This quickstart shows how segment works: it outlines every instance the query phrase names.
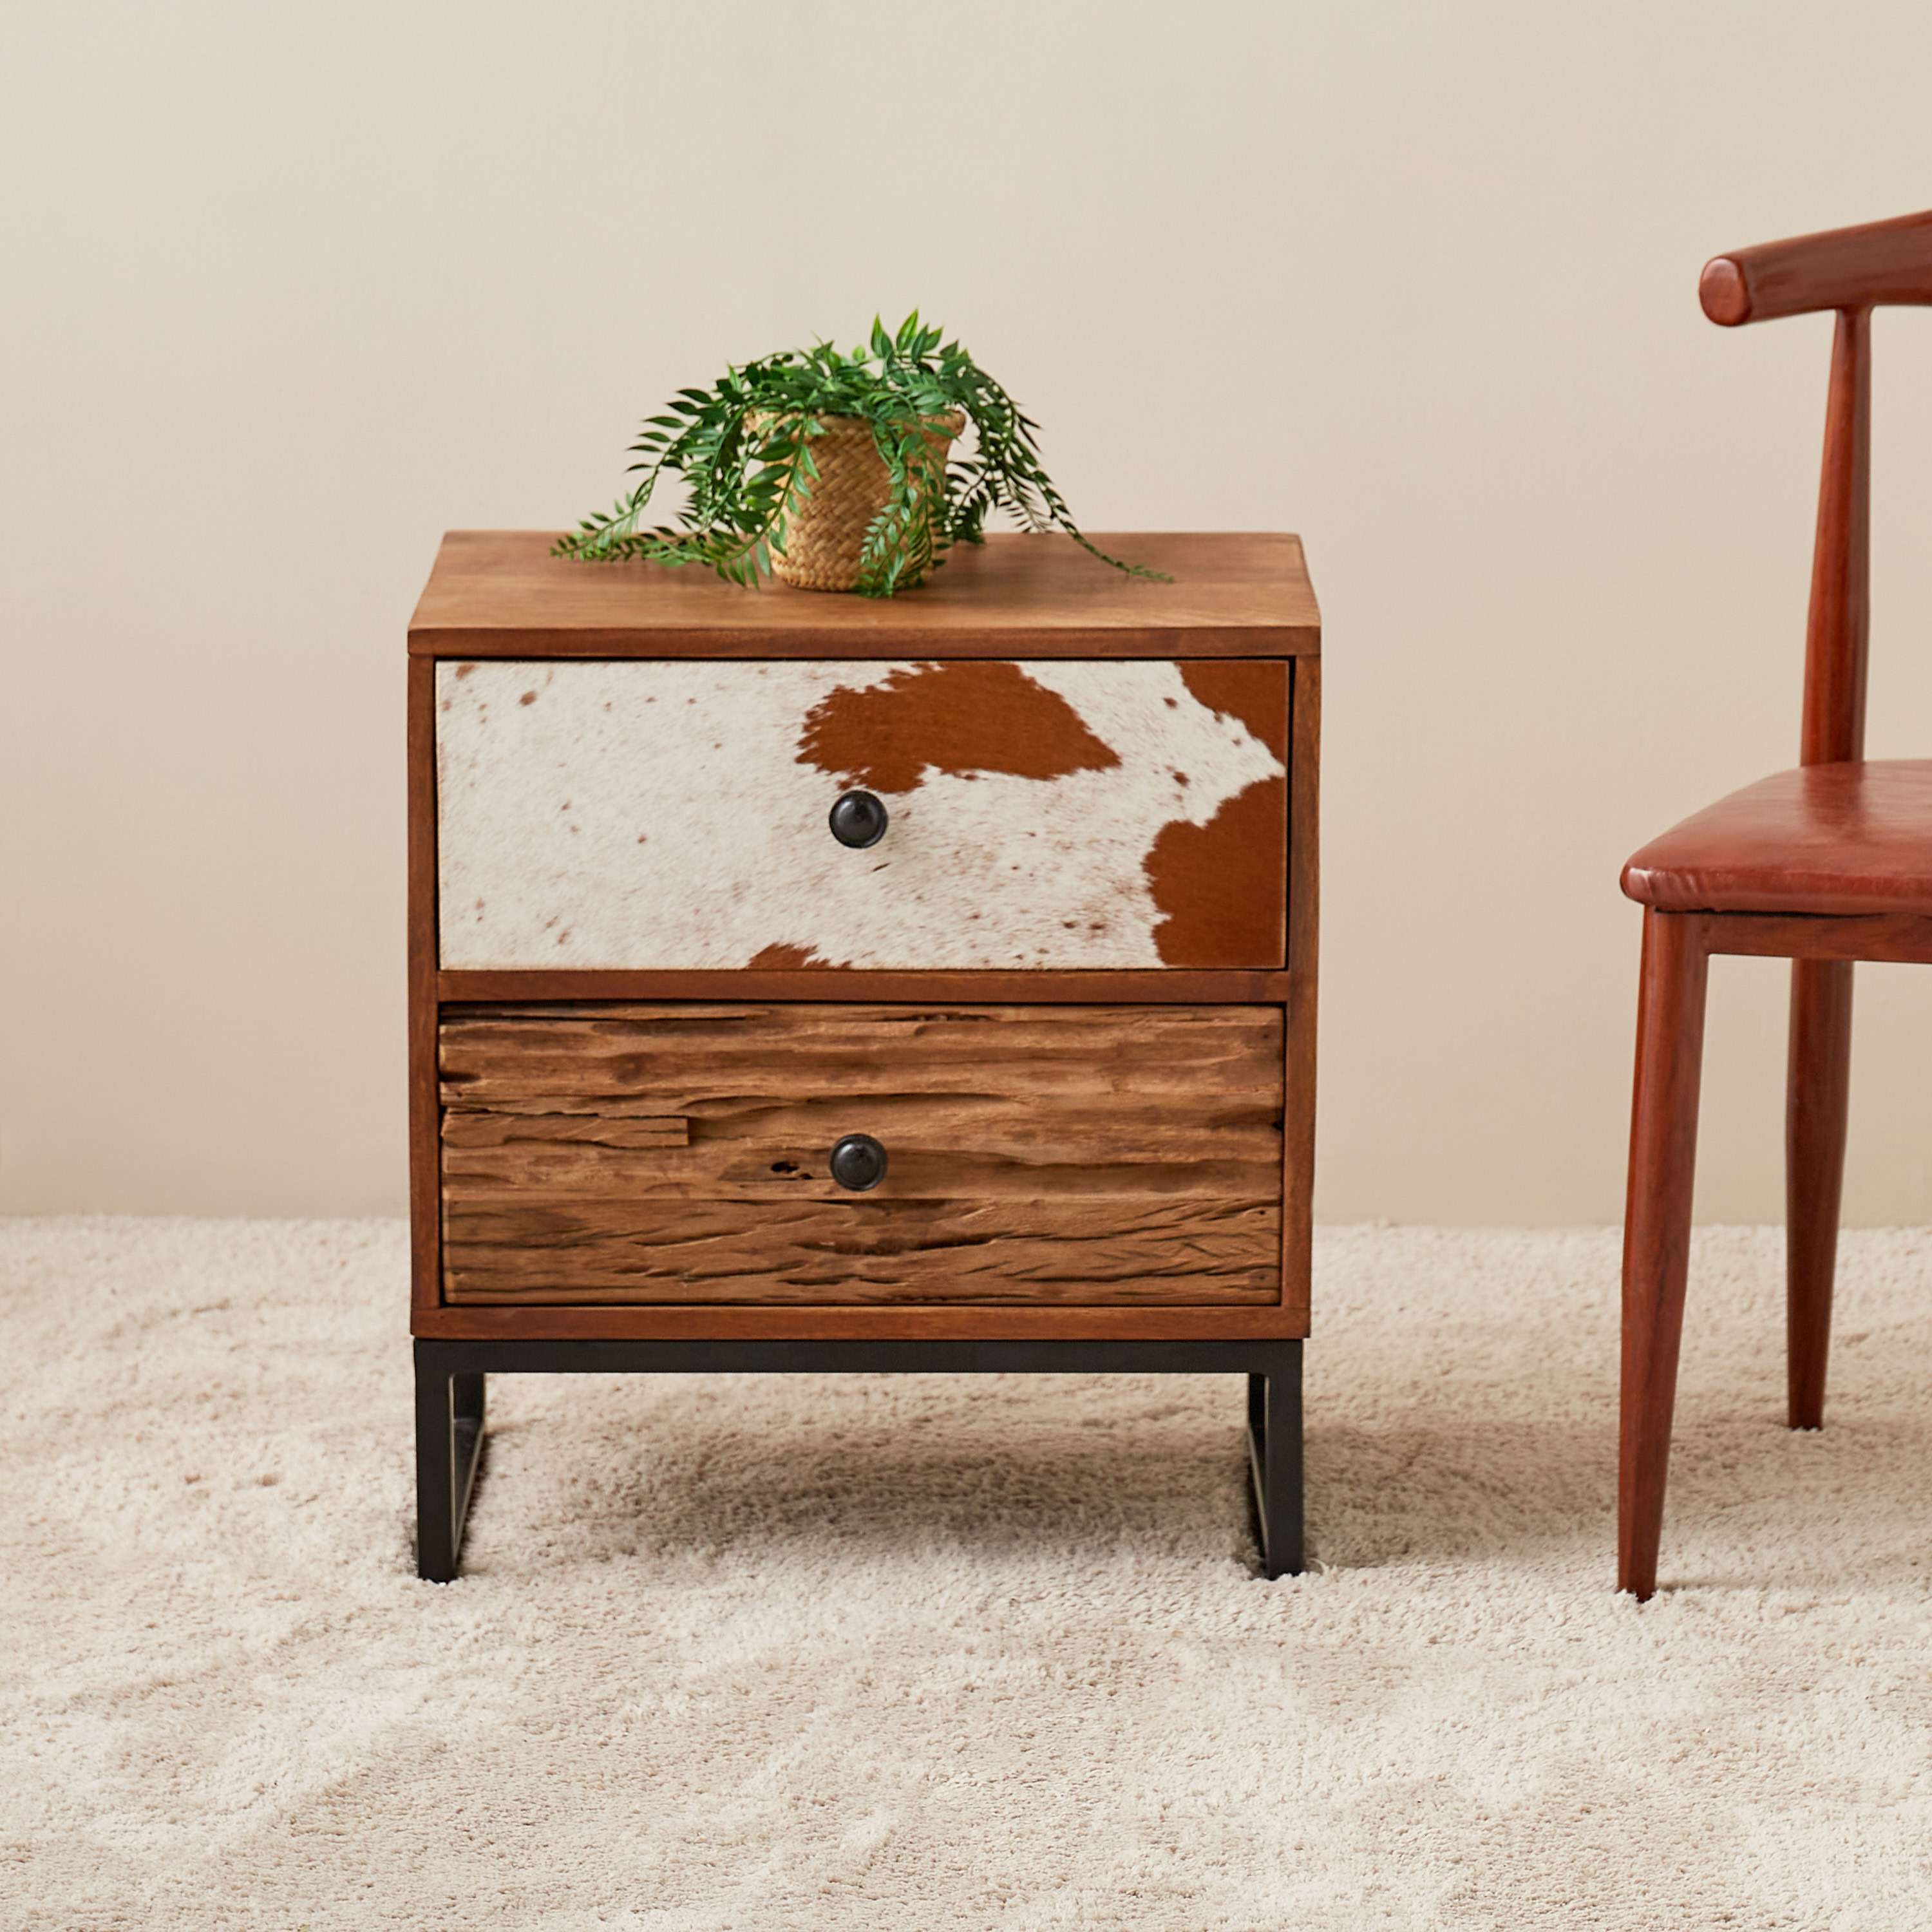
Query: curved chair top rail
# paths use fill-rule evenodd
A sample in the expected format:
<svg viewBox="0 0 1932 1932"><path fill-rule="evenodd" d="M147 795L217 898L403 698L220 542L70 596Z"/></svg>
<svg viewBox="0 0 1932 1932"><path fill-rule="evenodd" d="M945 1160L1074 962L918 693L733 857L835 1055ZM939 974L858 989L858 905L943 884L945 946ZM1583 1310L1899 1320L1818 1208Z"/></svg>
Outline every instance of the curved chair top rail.
<svg viewBox="0 0 1932 1932"><path fill-rule="evenodd" d="M1708 318L1726 327L1815 311L1892 304L1932 305L1932 210L1893 219L1764 244L1718 256L1706 265L1700 278L1700 298Z"/></svg>

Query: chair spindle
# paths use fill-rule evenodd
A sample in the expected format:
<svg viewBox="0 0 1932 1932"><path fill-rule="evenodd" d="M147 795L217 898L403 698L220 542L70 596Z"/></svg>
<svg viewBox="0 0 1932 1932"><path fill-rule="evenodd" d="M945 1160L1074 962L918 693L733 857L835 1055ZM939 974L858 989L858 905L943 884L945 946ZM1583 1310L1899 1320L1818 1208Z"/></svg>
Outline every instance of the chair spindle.
<svg viewBox="0 0 1932 1932"><path fill-rule="evenodd" d="M1870 402L1870 307L1838 310L1833 348L1808 620L1800 764L1806 765L1856 760L1864 756L1868 638Z"/></svg>

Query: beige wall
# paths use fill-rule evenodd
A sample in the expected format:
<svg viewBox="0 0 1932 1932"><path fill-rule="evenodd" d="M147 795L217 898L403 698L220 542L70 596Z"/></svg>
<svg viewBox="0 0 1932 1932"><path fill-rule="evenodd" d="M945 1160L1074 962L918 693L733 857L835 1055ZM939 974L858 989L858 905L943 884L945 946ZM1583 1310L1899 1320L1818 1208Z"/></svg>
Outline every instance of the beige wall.
<svg viewBox="0 0 1932 1932"><path fill-rule="evenodd" d="M395 1210L403 1202L401 629L446 526L556 526L611 496L634 419L722 362L921 306L962 336L1043 424L1048 463L1090 527L1295 527L1305 533L1329 623L1322 1211L1330 1219L1603 1222L1618 1214L1637 924L1615 884L1625 852L1703 797L1791 760L1828 325L1820 318L1726 334L1700 317L1696 272L1718 248L1932 203L1932 14L1918 1L1305 4L984 4L967 8L594 0L557 7L81 5L16 11L0 80L4 406L0 1208L285 1214ZM1932 321L1894 313L1880 330L1875 753L1932 749ZM1849 1214L1865 1222L1932 1220L1932 975L1865 968ZM1781 968L1722 962L1715 972L1700 1214L1777 1215Z"/></svg>

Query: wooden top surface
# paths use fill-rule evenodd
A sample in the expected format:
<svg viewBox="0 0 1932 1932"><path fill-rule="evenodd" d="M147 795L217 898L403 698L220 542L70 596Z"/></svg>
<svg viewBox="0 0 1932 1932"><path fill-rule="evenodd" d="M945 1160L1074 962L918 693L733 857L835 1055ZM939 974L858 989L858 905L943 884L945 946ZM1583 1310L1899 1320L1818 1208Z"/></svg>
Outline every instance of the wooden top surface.
<svg viewBox="0 0 1932 1932"><path fill-rule="evenodd" d="M728 584L694 566L672 569L639 561L590 564L549 556L554 532L453 532L446 536L409 630L411 654L438 657L1144 657L1316 656L1319 651L1320 616L1298 536L1284 533L1104 534L1093 539L1108 553L1170 573L1173 583L1129 580L1060 536L991 535L983 547L958 546L924 586L889 599L802 591L772 580L755 590Z"/></svg>

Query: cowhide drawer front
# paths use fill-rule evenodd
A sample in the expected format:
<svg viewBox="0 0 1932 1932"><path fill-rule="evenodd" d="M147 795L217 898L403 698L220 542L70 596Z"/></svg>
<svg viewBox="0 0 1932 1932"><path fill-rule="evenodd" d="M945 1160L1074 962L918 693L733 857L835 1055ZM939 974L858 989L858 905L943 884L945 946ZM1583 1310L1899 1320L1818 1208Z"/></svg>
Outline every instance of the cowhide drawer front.
<svg viewBox="0 0 1932 1932"><path fill-rule="evenodd" d="M1281 1296L1283 1076L1282 1013L1279 1007L660 1004L454 1007L440 1024L444 1292L456 1303L1265 1304ZM829 1164L836 1144L862 1135L884 1150L884 1177L862 1192L839 1184Z"/></svg>
<svg viewBox="0 0 1932 1932"><path fill-rule="evenodd" d="M436 674L440 955L445 969L844 968L916 970L1278 968L1283 965L1289 664L1277 659L1183 662L488 662L440 663ZM863 850L842 845L828 828L830 807L847 790L870 791L887 808L884 836Z"/></svg>

